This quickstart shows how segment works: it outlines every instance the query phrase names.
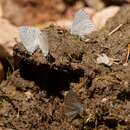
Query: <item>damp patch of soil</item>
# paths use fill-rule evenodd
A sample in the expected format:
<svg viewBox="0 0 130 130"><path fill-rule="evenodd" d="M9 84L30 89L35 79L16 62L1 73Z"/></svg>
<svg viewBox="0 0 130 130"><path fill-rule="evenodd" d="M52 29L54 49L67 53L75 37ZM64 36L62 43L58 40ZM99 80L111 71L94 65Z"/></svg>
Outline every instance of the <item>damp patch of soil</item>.
<svg viewBox="0 0 130 130"><path fill-rule="evenodd" d="M130 61L128 66L123 66L127 53L127 47L130 42L130 6L127 5L122 7L120 12L113 18L109 20L106 26L100 31L90 34L87 38L87 42L82 41L78 36L73 36L67 31L61 28L52 26L44 30L48 33L50 53L48 57L44 58L39 48L31 57L28 53L20 42L14 48L14 60L15 70L11 76L7 80L2 82L0 86L0 128L5 130L44 130L42 129L49 130L130 130ZM83 105L84 112L73 118L64 116L64 101L65 93L71 90L77 93ZM111 57L119 59L119 64L114 64L110 67L96 64L97 55L103 53L104 53ZM108 34L120 24L124 25L111 35Z"/></svg>

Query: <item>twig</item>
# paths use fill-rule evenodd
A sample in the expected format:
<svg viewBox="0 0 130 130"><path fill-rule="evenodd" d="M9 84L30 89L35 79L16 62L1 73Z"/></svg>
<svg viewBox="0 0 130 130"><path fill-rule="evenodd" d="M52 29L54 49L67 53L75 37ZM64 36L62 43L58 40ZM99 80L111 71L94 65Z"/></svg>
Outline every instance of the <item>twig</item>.
<svg viewBox="0 0 130 130"><path fill-rule="evenodd" d="M125 63L122 65L127 66L128 66L128 62L130 54L130 44L128 44L128 50Z"/></svg>
<svg viewBox="0 0 130 130"><path fill-rule="evenodd" d="M122 24L121 24L118 26L108 34L109 36L116 32L118 30L124 25Z"/></svg>

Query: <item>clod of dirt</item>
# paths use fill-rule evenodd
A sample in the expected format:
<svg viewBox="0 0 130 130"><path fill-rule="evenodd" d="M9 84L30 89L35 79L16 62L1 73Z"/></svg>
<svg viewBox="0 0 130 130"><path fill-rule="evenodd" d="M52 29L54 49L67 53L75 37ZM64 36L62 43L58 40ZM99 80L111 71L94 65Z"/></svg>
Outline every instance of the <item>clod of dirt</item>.
<svg viewBox="0 0 130 130"><path fill-rule="evenodd" d="M60 30L59 28L55 29L54 27L51 27L46 30L44 30L48 32L48 38L49 44L50 54L46 59L43 55L39 48L32 56L28 54L28 53L20 43L14 48L14 60L15 65L20 67L20 71L22 76L28 78L26 79L35 80L38 84L42 84L42 87L53 90L53 94L55 89L57 92L57 90L68 89L71 82L79 82L80 77L84 77L84 72L82 68L78 67L81 64L82 58L84 54L84 44L79 44L82 43L79 39L77 42L76 38L72 38L72 37L68 32L64 30Z"/></svg>

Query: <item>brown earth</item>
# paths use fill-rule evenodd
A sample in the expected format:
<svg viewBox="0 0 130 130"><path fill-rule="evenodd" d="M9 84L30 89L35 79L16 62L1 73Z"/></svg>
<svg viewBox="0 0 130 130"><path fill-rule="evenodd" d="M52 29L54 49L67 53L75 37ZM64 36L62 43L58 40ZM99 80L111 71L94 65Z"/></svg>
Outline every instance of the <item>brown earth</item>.
<svg viewBox="0 0 130 130"><path fill-rule="evenodd" d="M11 76L7 80L2 82L0 86L0 125L1 129L6 130L77 130L130 130L130 63L127 67L123 65L127 52L127 46L130 41L130 6L124 6L118 14L113 18L109 20L107 24L103 29L88 36L89 41L85 42L76 36L72 36L66 30L52 26L44 30L48 33L48 35L50 50L50 57L44 58L39 48L31 57L19 42L14 49L14 58L15 70ZM64 96L65 91L69 91L71 89L76 92L79 96L84 107L84 113L73 118L64 116ZM96 64L97 54L105 53L109 56L120 60L119 64L114 64L110 67ZM124 24L122 27L110 36L108 34L120 24Z"/></svg>

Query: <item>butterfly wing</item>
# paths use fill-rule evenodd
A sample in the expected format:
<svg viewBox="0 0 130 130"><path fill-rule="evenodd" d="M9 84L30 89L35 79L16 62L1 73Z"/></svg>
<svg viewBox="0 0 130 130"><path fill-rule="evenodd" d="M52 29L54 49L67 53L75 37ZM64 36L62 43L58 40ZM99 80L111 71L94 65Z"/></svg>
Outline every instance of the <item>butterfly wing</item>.
<svg viewBox="0 0 130 130"><path fill-rule="evenodd" d="M90 19L88 15L86 13L84 9L80 9L75 15L73 24L72 25L71 30L71 34L76 35L82 36L88 34L94 30L95 30L95 27L93 23Z"/></svg>
<svg viewBox="0 0 130 130"><path fill-rule="evenodd" d="M19 28L19 32L20 36L21 39L23 44L30 54L31 54L39 47L41 49L44 56L47 56L49 51L48 48L48 43L47 34L44 32L42 32L37 28L25 26L23 26Z"/></svg>
<svg viewBox="0 0 130 130"><path fill-rule="evenodd" d="M65 101L64 107L64 111L66 116L71 116L79 114L82 112L83 112L83 108L81 103L80 102L78 98L78 95L74 92L71 90L65 97L64 103Z"/></svg>
<svg viewBox="0 0 130 130"><path fill-rule="evenodd" d="M47 35L46 32L40 32L39 37L39 43L38 41L39 45L40 50L41 49L44 56L47 56L49 52L48 41Z"/></svg>
<svg viewBox="0 0 130 130"><path fill-rule="evenodd" d="M19 34L22 42L24 46L31 55L38 47L39 37L38 39L39 34L38 36L39 32L39 30L35 28L26 26L23 26L19 27Z"/></svg>

